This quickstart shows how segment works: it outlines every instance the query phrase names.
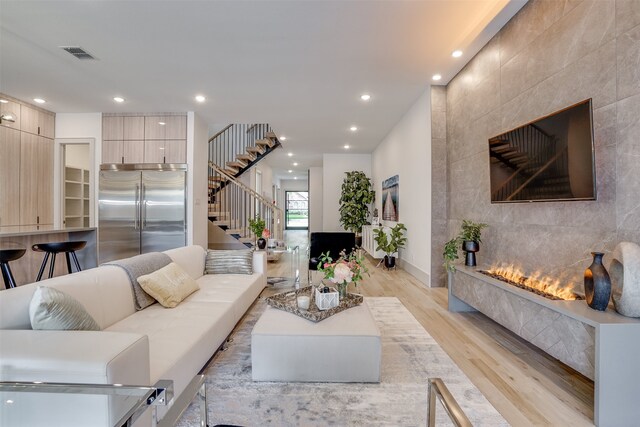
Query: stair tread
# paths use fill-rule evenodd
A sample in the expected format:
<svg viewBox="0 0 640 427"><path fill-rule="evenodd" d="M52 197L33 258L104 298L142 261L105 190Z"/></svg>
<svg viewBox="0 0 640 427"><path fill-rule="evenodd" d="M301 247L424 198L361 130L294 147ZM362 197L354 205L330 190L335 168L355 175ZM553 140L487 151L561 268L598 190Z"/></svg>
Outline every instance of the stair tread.
<svg viewBox="0 0 640 427"><path fill-rule="evenodd" d="M249 162L254 160L255 157L250 154L238 154L236 157L237 159L242 160L249 161Z"/></svg>
<svg viewBox="0 0 640 427"><path fill-rule="evenodd" d="M258 145L272 147L274 144L272 140L265 138L257 140L256 141L256 145Z"/></svg>
<svg viewBox="0 0 640 427"><path fill-rule="evenodd" d="M262 154L263 152L263 150L259 147L247 147L246 150L247 152L254 153Z"/></svg>
<svg viewBox="0 0 640 427"><path fill-rule="evenodd" d="M276 139L277 138L276 134L272 131L269 131L265 133L265 136L268 138Z"/></svg>

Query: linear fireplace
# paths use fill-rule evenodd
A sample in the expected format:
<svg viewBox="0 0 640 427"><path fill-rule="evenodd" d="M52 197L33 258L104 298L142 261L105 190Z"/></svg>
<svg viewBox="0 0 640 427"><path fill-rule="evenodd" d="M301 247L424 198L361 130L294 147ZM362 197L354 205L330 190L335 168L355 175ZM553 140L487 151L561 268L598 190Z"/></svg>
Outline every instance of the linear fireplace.
<svg viewBox="0 0 640 427"><path fill-rule="evenodd" d="M529 276L525 276L522 270L512 265L506 266L491 267L487 270L479 270L479 272L493 278L552 300L584 300L584 297L575 293L568 287L561 284L560 281L552 279L539 273L534 273Z"/></svg>
<svg viewBox="0 0 640 427"><path fill-rule="evenodd" d="M609 426L636 425L640 415L640 406L636 402L640 393L640 319L630 318L619 315L612 309L602 312L590 309L584 300L551 299L525 289L521 286L515 286L469 267L458 267L456 273L449 273L449 310L458 312L479 311L516 334L594 381L594 421L598 427Z"/></svg>

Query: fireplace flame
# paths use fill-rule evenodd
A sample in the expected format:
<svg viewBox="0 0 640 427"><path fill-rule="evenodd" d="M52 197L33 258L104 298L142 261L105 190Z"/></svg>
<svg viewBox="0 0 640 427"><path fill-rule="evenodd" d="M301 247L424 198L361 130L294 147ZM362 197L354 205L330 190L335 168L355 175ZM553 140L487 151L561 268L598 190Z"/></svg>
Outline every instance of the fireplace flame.
<svg viewBox="0 0 640 427"><path fill-rule="evenodd" d="M562 300L572 300L581 299L571 289L565 286L558 280L544 275L540 272L534 272L529 276L525 276L524 272L519 268L512 265L506 266L492 267L486 271L491 275L497 276L505 280L529 289L543 293Z"/></svg>

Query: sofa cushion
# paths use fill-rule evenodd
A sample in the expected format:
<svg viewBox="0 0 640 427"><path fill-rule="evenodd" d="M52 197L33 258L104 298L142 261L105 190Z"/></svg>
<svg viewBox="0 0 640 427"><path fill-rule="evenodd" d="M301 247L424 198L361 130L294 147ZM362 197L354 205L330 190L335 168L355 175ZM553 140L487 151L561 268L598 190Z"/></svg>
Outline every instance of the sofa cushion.
<svg viewBox="0 0 640 427"><path fill-rule="evenodd" d="M29 308L29 313L32 329L37 330L76 330L97 331L101 329L93 318L77 300L71 296L63 292L56 289L43 286L38 286L32 297Z"/></svg>
<svg viewBox="0 0 640 427"><path fill-rule="evenodd" d="M173 262L150 274L141 276L137 280L144 291L166 308L174 308L188 296L199 289L198 283L176 263Z"/></svg>
<svg viewBox="0 0 640 427"><path fill-rule="evenodd" d="M248 249L246 250L208 250L207 253L205 263L205 274L253 274L253 250Z"/></svg>
<svg viewBox="0 0 640 427"><path fill-rule="evenodd" d="M183 247L165 251L164 253L168 255L171 259L186 271L194 279L200 278L204 273L205 254L206 255L205 249L197 245L193 245L191 246Z"/></svg>

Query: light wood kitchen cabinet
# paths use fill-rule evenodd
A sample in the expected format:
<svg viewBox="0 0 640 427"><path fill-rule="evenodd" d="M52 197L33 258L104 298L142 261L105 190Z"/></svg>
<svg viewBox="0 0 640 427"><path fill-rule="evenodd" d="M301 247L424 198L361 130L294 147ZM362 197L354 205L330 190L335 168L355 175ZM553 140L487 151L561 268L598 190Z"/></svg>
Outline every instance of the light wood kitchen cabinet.
<svg viewBox="0 0 640 427"><path fill-rule="evenodd" d="M102 127L102 137L103 141L122 141L124 132L124 118L121 116L103 116ZM111 162L106 162L102 161L105 163L113 163Z"/></svg>
<svg viewBox="0 0 640 427"><path fill-rule="evenodd" d="M4 120L0 119L0 126L3 126L19 130L21 122L20 119L21 115L21 111L20 104L15 102L11 101L5 99L6 103L0 103L0 116L7 115L13 117L13 122L9 120Z"/></svg>
<svg viewBox="0 0 640 427"><path fill-rule="evenodd" d="M122 139L126 141L137 140L141 141L145 139L145 121L143 116L123 116L123 137Z"/></svg>
<svg viewBox="0 0 640 427"><path fill-rule="evenodd" d="M53 140L28 133L22 131L20 147L20 182L19 187L20 199L20 225L53 224L53 218Z"/></svg>
<svg viewBox="0 0 640 427"><path fill-rule="evenodd" d="M55 124L55 117L53 114L36 109L23 104L20 104L20 128L23 132L27 132L33 134L43 136L47 138L53 139L55 135L54 122Z"/></svg>
<svg viewBox="0 0 640 427"><path fill-rule="evenodd" d="M135 140L133 141L123 141L123 153L124 163L144 163L145 141L141 140Z"/></svg>
<svg viewBox="0 0 640 427"><path fill-rule="evenodd" d="M0 227L19 225L20 221L20 204L19 200L20 188L20 177L15 165L20 163L21 152L20 137L21 132L18 130L0 126Z"/></svg>
<svg viewBox="0 0 640 427"><path fill-rule="evenodd" d="M123 163L123 140L102 140L102 148L101 163L105 164L118 163Z"/></svg>
<svg viewBox="0 0 640 427"><path fill-rule="evenodd" d="M166 140L164 148L165 163L187 163L186 154L186 139L181 139L179 140Z"/></svg>
<svg viewBox="0 0 640 427"><path fill-rule="evenodd" d="M145 119L145 140L162 140L171 139L175 140L182 139L186 139L186 116L147 116Z"/></svg>
<svg viewBox="0 0 640 427"><path fill-rule="evenodd" d="M145 140L144 163L186 163L186 140Z"/></svg>

